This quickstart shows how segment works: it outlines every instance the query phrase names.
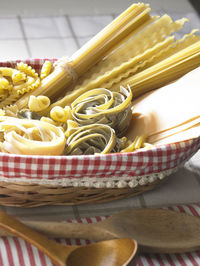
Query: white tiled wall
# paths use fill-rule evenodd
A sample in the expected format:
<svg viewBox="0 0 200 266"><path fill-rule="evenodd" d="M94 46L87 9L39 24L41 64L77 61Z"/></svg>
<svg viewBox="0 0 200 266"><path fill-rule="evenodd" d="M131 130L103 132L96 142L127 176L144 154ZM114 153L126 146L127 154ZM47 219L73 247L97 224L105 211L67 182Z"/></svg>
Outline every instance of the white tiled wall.
<svg viewBox="0 0 200 266"><path fill-rule="evenodd" d="M31 58L41 57L58 58L64 56L70 56L81 46L110 22L118 15L111 14L109 15L81 15L41 16L0 16L0 60L14 59L19 58L23 59L33 57ZM200 20L198 16L195 12L191 13L181 13L171 12L171 16L175 19L186 17L191 18L191 22L186 24L182 31L187 33L194 28L199 28ZM159 13L164 13L161 9Z"/></svg>
<svg viewBox="0 0 200 266"><path fill-rule="evenodd" d="M194 11L188 0L145 0L141 1L127 0L74 0L40 0L29 1L25 0L19 0L15 2L15 0L8 0L1 2L0 14L10 14L31 15L39 15L43 14L50 15L61 15L66 14L71 15L82 14L110 14L117 13L121 12L133 3L142 2L150 4L153 10L157 11L162 10L170 11L183 12L189 12Z"/></svg>

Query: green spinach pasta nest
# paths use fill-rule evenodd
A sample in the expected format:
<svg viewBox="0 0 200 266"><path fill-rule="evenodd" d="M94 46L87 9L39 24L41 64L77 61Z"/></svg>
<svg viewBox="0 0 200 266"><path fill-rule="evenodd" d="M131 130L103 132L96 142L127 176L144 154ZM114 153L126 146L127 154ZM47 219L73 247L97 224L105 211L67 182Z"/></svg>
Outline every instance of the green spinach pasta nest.
<svg viewBox="0 0 200 266"><path fill-rule="evenodd" d="M132 93L129 85L127 88L121 87L120 88L119 92L113 91L103 88L99 88L91 90L83 94L76 99L71 105L72 114L73 120L77 122L80 126L96 124L101 124L108 125L115 130L117 136L122 136L128 127L131 119L132 114L131 107Z"/></svg>
<svg viewBox="0 0 200 266"><path fill-rule="evenodd" d="M66 155L77 155L100 154L105 154L115 152L120 152L121 149L124 144L124 140L117 137L114 130L109 126L100 124L97 124L93 125L88 125L79 127L78 125L74 127L69 129L66 133L67 137L66 143L66 147L64 153Z"/></svg>

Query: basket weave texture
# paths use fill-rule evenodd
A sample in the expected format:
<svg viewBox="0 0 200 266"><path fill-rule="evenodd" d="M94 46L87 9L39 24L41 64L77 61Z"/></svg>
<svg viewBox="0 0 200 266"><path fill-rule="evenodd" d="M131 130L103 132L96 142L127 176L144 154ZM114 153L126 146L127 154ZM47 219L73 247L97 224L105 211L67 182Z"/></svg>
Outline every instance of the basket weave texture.
<svg viewBox="0 0 200 266"><path fill-rule="evenodd" d="M155 188L165 180L167 176L174 172L200 148L200 137L193 139L165 145L146 150L142 150L132 153L120 153L101 155L67 156L34 156L7 154L0 154L0 204L8 206L28 207L32 207L44 205L71 205L75 204L104 202L136 195ZM45 60L35 59L26 61L38 71ZM15 62L0 63L0 66L14 66Z"/></svg>

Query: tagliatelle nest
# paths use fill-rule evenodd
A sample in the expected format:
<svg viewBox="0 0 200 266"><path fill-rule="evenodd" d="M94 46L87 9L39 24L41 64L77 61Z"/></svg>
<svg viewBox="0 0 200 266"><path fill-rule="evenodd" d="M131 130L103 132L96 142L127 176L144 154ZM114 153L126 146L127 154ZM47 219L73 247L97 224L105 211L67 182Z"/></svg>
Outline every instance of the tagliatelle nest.
<svg viewBox="0 0 200 266"><path fill-rule="evenodd" d="M29 119L21 119L10 117L2 116L0 117L1 147L0 146L2 152L17 154L38 155L62 155L65 145L65 136L63 132L60 128L48 123L36 120Z"/></svg>
<svg viewBox="0 0 200 266"><path fill-rule="evenodd" d="M128 127L131 119L132 114L131 107L132 93L130 88L128 85L127 89L120 87L120 92L113 92L104 88L98 88L87 92L80 96L71 104L72 114L73 119L81 126L85 125L100 124L108 125L113 128L118 136L122 136L125 131Z"/></svg>
<svg viewBox="0 0 200 266"><path fill-rule="evenodd" d="M100 153L103 154L115 152L119 152L120 151L123 144L123 140L118 139L115 133L115 132L110 126L106 125L99 124L95 124L93 125L89 125L78 127L70 128L67 132L68 138L67 136L65 154L68 155L77 155L96 154Z"/></svg>

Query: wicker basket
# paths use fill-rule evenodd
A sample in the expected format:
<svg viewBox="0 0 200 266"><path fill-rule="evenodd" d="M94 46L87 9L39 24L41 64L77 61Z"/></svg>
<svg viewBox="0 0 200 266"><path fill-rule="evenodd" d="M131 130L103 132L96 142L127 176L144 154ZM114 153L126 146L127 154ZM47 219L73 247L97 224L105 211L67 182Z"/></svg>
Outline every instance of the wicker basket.
<svg viewBox="0 0 200 266"><path fill-rule="evenodd" d="M69 205L90 204L106 202L124 198L138 195L146 191L154 189L157 186L165 179L160 180L158 179L151 183L141 186L134 188L127 187L123 188L112 188L114 189L105 188L71 187L51 186L16 182L10 183L4 182L0 182L0 204L5 206L24 207L35 207L49 205Z"/></svg>
<svg viewBox="0 0 200 266"><path fill-rule="evenodd" d="M103 155L67 156L29 156L9 154L0 154L0 204L6 206L29 207L33 207L45 205L70 205L86 203L97 203L109 201L137 195L146 191L151 190L159 185L171 174L184 164L200 147L200 137L193 139L170 144L164 145L147 150L142 150L132 153L119 153ZM39 70L44 61L40 59L26 61L37 70ZM2 62L0 66L12 66L17 62Z"/></svg>
<svg viewBox="0 0 200 266"><path fill-rule="evenodd" d="M177 171L200 147L200 138L195 139L163 146L144 151L141 150L135 153L88 156L25 156L6 154L0 155L0 204L5 206L28 207L33 207L47 205L71 205L87 203L96 203L105 202L137 195L153 189L166 180L168 176Z"/></svg>

